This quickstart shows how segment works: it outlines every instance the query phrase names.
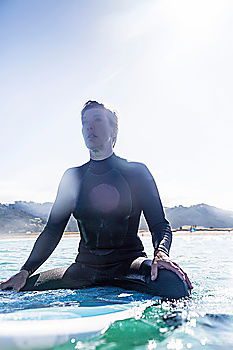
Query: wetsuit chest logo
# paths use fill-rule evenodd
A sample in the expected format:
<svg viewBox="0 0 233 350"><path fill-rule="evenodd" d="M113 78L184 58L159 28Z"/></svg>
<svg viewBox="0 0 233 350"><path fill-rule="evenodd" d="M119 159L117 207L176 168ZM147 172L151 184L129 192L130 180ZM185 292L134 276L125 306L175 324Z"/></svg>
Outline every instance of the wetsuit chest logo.
<svg viewBox="0 0 233 350"><path fill-rule="evenodd" d="M95 209L103 213L107 213L112 211L116 209L118 207L120 200L120 195L118 190L113 186L109 184L103 183L92 188L89 194L89 200L93 209Z"/></svg>

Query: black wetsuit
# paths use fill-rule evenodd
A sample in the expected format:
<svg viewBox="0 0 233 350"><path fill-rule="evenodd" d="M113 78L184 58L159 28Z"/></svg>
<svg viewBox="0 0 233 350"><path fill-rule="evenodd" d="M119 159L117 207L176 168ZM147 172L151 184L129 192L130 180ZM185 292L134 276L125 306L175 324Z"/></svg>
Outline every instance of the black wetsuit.
<svg viewBox="0 0 233 350"><path fill-rule="evenodd" d="M60 240L71 214L77 219L81 237L78 254L72 266L52 269L29 277L26 284L21 290L39 290L65 288L78 288L96 285L116 285L128 289L133 289L170 298L177 298L190 295L187 284L171 271L164 269L159 269L158 278L154 281L150 280L151 260L147 258L143 245L138 235L138 230L141 213L143 211L151 233L155 252L162 251L169 255L172 238L171 228L165 216L155 181L148 169L143 163L130 162L113 154L104 160L91 160L81 166L67 169L60 182L56 199L51 210L47 224L36 241L29 257L21 269L28 270L30 276L50 256Z"/></svg>

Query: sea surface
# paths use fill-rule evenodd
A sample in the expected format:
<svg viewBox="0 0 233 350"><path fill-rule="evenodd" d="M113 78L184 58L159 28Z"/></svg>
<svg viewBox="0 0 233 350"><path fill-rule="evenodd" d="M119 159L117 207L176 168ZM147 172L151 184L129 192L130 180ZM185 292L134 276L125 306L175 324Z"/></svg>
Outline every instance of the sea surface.
<svg viewBox="0 0 233 350"><path fill-rule="evenodd" d="M139 305L147 300L151 300L151 306L145 309L141 316L121 321L117 321L113 324L102 334L85 340L73 343L70 341L63 345L55 347L52 350L69 350L74 349L123 350L182 349L205 349L228 350L233 349L233 234L213 235L193 235L189 234L179 235L174 234L173 242L170 254L171 259L180 264L186 272L194 285L192 296L189 300L182 300L175 302L162 302L145 294L118 288L104 287L81 290L65 290L34 292L28 292L0 291L0 320L18 310L22 310L48 308L76 308L80 306L86 306L130 303ZM36 238L4 239L0 238L0 280L4 280L17 272L26 260L32 248ZM64 237L52 255L36 272L71 264L76 257L79 237ZM153 253L150 235L142 238L145 249L150 258Z"/></svg>

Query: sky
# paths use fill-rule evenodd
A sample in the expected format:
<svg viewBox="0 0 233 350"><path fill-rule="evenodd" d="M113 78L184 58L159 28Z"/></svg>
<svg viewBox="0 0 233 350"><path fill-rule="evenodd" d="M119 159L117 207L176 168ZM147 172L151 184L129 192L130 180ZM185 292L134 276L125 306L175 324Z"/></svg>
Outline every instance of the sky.
<svg viewBox="0 0 233 350"><path fill-rule="evenodd" d="M54 202L60 179L67 168L81 165L91 159L82 137L80 112L85 102L91 99L106 103L118 112L119 122L119 131L114 153L121 157L146 164L155 179L163 205L169 207L180 205L187 206L204 203L228 210L233 210L232 162L233 140L232 134L233 124L232 86L233 82L233 2L225 0L119 0L115 1L103 0L38 0L0 0L0 7L0 144L1 150L0 203L12 203L18 200L41 202Z"/></svg>

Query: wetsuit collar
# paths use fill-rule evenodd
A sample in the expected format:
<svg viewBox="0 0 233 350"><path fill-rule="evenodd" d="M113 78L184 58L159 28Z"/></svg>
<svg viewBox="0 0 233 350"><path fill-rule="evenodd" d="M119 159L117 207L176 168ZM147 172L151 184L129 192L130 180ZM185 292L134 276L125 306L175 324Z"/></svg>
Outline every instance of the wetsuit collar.
<svg viewBox="0 0 233 350"><path fill-rule="evenodd" d="M102 162L110 160L112 158L116 157L115 153L114 152L111 154L112 155L104 159L100 160L95 160L90 158L90 161L97 162Z"/></svg>
<svg viewBox="0 0 233 350"><path fill-rule="evenodd" d="M114 153L110 156L104 159L100 160L96 160L90 159L89 164L89 169L92 173L99 174L104 173L114 168L114 166L118 157L117 157L115 153L113 152Z"/></svg>

